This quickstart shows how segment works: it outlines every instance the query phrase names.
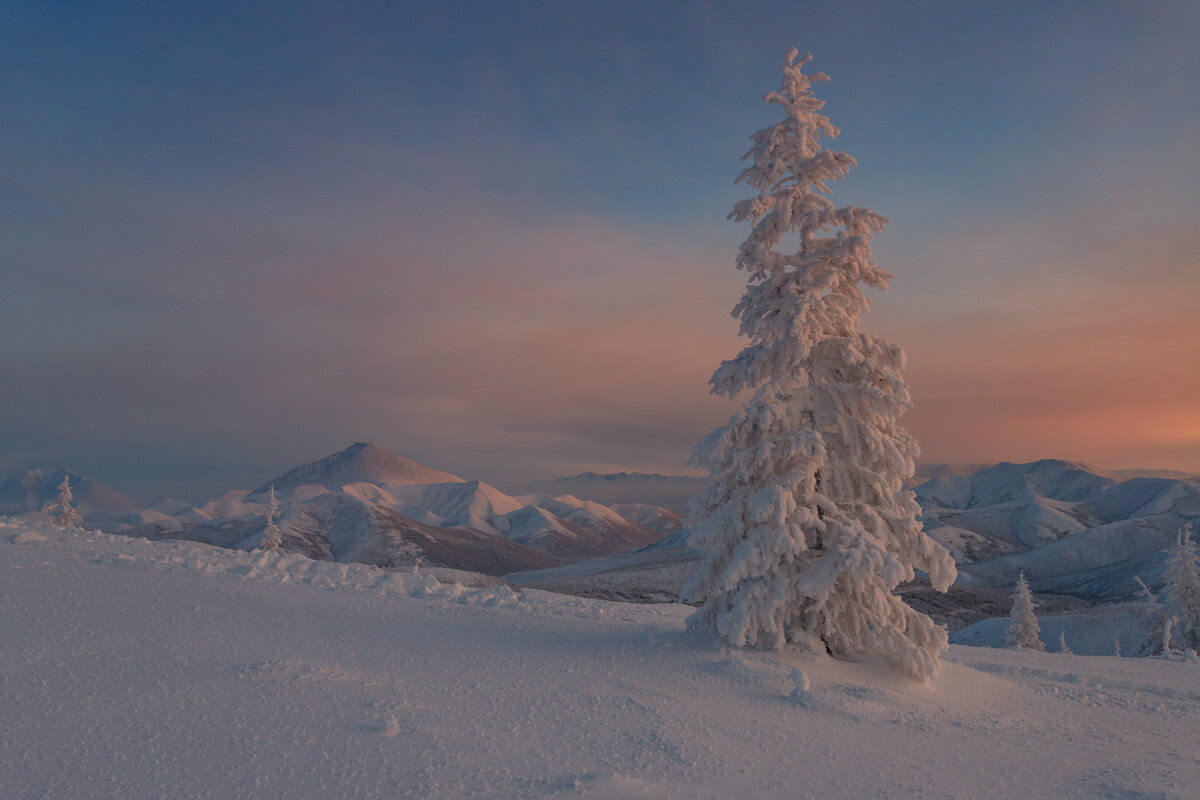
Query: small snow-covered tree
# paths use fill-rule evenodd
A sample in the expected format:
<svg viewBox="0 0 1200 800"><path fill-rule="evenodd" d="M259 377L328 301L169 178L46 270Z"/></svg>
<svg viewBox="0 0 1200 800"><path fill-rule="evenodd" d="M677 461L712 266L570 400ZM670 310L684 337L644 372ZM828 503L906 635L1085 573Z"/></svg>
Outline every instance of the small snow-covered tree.
<svg viewBox="0 0 1200 800"><path fill-rule="evenodd" d="M69 481L69 475L65 475L58 488L58 494L55 500L48 504L45 508L45 512L53 515L56 526L67 528L78 528L82 523L82 517L72 505L73 497Z"/></svg>
<svg viewBox="0 0 1200 800"><path fill-rule="evenodd" d="M1072 652L1066 642L1065 637L1065 630L1060 632L1058 651L1065 654L1071 654Z"/></svg>
<svg viewBox="0 0 1200 800"><path fill-rule="evenodd" d="M1033 597L1023 572L1021 572L1012 598L1013 604L1010 614L1011 623L1006 631L1006 639L1009 647L1044 651L1045 647L1039 638L1040 626L1035 615Z"/></svg>
<svg viewBox="0 0 1200 800"><path fill-rule="evenodd" d="M266 522L260 548L267 551L280 551L282 547L282 533L276 523L279 513L279 505L273 485L271 483L268 494L268 507L266 515Z"/></svg>
<svg viewBox="0 0 1200 800"><path fill-rule="evenodd" d="M734 645L776 649L788 642L840 655L870 652L886 654L894 665L921 679L930 678L948 641L945 629L906 605L893 590L923 569L936 589L945 591L957 575L951 555L922 531L914 495L902 485L914 472L917 443L897 422L910 405L900 347L859 330L869 304L859 284L883 290L891 277L872 262L871 239L888 221L876 212L853 206L838 208L826 197L829 182L844 176L855 163L852 156L824 148L819 139L838 135L810 86L828 77L801 71L811 56L799 59L794 48L784 58L782 88L763 99L783 109L784 120L753 135L748 165L738 177L757 194L736 204L729 218L753 226L737 255L737 266L749 273L747 290L733 312L750 343L733 359L722 363L711 379L712 393L730 397L753 392L742 411L696 446L693 461L713 473L709 486L693 500L690 512L691 544L705 554L701 566L685 585L685 598L704 603L690 623ZM784 235L795 236L797 250L782 252Z"/></svg>
<svg viewBox="0 0 1200 800"><path fill-rule="evenodd" d="M1165 586L1163 597L1163 649L1194 650L1200 651L1200 568L1198 564L1195 544L1191 538L1191 525L1178 530L1176 544L1169 558L1164 572Z"/></svg>

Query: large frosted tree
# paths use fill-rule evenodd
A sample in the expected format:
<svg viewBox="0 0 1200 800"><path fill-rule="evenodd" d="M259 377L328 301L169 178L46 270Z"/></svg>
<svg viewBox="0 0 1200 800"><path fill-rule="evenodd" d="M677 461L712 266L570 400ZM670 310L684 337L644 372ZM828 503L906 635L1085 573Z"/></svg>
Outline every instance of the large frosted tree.
<svg viewBox="0 0 1200 800"><path fill-rule="evenodd" d="M734 359L724 362L711 377L712 393L732 397L751 392L744 409L697 446L693 461L713 472L709 487L692 501L690 543L704 553L703 563L684 588L688 599L704 603L691 622L733 645L777 649L789 642L841 656L882 652L898 667L920 679L930 678L947 643L947 631L905 604L893 591L921 570L944 592L957 576L950 554L923 533L914 496L902 484L914 471L918 444L896 421L910 406L901 348L859 329L869 305L859 284L883 290L891 277L872 261L871 238L888 223L880 214L856 206L834 207L828 184L856 165L852 156L823 147L820 139L840 133L820 111L824 103L812 95L811 83L829 78L801 71L811 56L798 59L794 48L785 56L782 87L763 98L785 112L782 121L754 134L739 179L757 194L736 204L729 218L753 226L737 257L737 267L749 273L747 291L732 311L749 343ZM796 249L784 249L785 235Z"/></svg>

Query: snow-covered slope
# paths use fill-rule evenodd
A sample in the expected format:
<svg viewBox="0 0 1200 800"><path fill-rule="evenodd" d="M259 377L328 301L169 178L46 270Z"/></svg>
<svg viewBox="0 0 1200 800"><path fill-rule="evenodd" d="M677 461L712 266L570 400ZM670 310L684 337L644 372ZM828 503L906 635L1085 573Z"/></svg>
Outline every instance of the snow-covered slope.
<svg viewBox="0 0 1200 800"><path fill-rule="evenodd" d="M1163 515L1172 515L1192 518L1200 511L1200 485L1187 481L1158 478L1133 478L1091 498L1089 505L1097 514L1110 521L1125 520Z"/></svg>
<svg viewBox="0 0 1200 800"><path fill-rule="evenodd" d="M1036 591L1067 593L1108 600L1126 600L1135 596L1139 588L1133 577L1140 577L1154 588L1162 585L1162 553L1170 546L1179 527L1178 520L1160 518L1153 520L1127 520L1096 527L1042 547L960 567L960 582L996 586L1012 585L1019 573L1025 571Z"/></svg>
<svg viewBox="0 0 1200 800"><path fill-rule="evenodd" d="M611 506L617 513L665 536L673 535L682 528L684 516L661 506L639 503L622 503Z"/></svg>
<svg viewBox="0 0 1200 800"><path fill-rule="evenodd" d="M824 656L728 651L683 631L689 608L609 603L537 592L443 584L431 577L281 555L218 549L181 541L160 543L0 519L0 608L0 717L0 798L374 798L485 797L494 800L549 798L961 798L1099 800L1122 798L1193 798L1200 779L1194 744L1200 697L1196 663L953 647L933 684L919 685L870 663L837 662Z"/></svg>
<svg viewBox="0 0 1200 800"><path fill-rule="evenodd" d="M1074 654L1107 656L1120 654L1135 655L1146 645L1148 639L1158 634L1154 629L1156 608L1141 602L1132 603L1108 604L1084 611L1065 615L1037 615L1040 628L1039 638L1048 651L1055 652L1060 650L1060 636ZM979 647L1006 648L1006 631L1011 621L1006 615L980 621L950 635L952 643ZM1197 687L1200 694L1200 675L1197 674ZM1195 666L1200 671L1200 661Z"/></svg>
<svg viewBox="0 0 1200 800"><path fill-rule="evenodd" d="M678 600L682 584L697 567L700 554L686 546L687 530L682 530L642 549L631 552L597 557L557 567L541 568L507 574L504 579L513 584L589 597L639 602L674 602Z"/></svg>
<svg viewBox="0 0 1200 800"><path fill-rule="evenodd" d="M1103 519L1087 513L1072 504L1041 497L1032 496L1024 499L961 509L942 509L935 506L923 513L928 530L943 525L974 532L999 543L1017 549L1038 547L1102 523ZM966 560L957 554L958 560ZM922 498L923 504L929 499Z"/></svg>
<svg viewBox="0 0 1200 800"><path fill-rule="evenodd" d="M561 564L560 558L530 548L496 533L461 527L422 524L383 505L348 492L323 492L311 497L286 499L281 505L280 527L284 548L314 559L392 567L408 566L420 560L426 564L497 575L517 570L544 568ZM125 532L155 540L185 539L228 548L248 550L259 546L265 526L265 505L238 504L252 509L238 516L220 516L196 522L173 522L147 525Z"/></svg>
<svg viewBox="0 0 1200 800"><path fill-rule="evenodd" d="M369 502L384 506L427 525L466 528L502 536L536 550L572 560L633 550L661 538L661 534L625 517L603 505L566 496L556 498L543 495L512 497L481 481L401 486L390 484L352 484L344 489Z"/></svg>
<svg viewBox="0 0 1200 800"><path fill-rule="evenodd" d="M1132 598L1138 590L1134 575L1155 586L1161 585L1161 553L1180 526L1200 520L1200 485L1170 478L1136 478L1119 482L1083 465L1046 459L1029 464L1000 464L967 476L938 476L915 489L928 533L951 550L959 564L960 584L1010 587L1022 570L1028 575L1035 590L1119 601Z"/></svg>

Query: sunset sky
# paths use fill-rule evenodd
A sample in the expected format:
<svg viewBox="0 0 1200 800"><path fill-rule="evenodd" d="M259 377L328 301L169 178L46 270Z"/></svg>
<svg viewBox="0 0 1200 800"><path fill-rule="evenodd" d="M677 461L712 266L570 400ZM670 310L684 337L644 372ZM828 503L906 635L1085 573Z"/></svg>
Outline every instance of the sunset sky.
<svg viewBox="0 0 1200 800"><path fill-rule="evenodd" d="M779 85L779 66L789 45L813 54L826 112L843 133L832 145L859 159L852 176L834 185L834 202L872 207L892 220L876 241L876 260L895 277L889 291L875 294L865 327L904 346L915 407L905 420L930 463L1066 458L1111 468L1200 469L1200 10L1198 2L821 2L53 3L16 1L0 7L0 469L64 465L143 500L165 494L195 501L229 488L251 488L284 470L366 439L443 470L512 490L529 480L589 470L683 473L692 443L726 420L735 407L706 394L710 372L741 347L730 312L745 283L732 261L747 228L724 219L746 188L733 183L750 134L780 118L761 96Z"/></svg>

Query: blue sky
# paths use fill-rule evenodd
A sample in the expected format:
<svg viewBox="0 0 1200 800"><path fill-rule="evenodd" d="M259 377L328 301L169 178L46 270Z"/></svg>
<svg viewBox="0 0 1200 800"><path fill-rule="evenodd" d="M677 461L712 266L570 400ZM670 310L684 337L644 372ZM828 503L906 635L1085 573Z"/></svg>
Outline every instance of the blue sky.
<svg viewBox="0 0 1200 800"><path fill-rule="evenodd" d="M893 221L876 242L877 261L896 276L867 323L906 347L915 406L906 422L935 462L1065 457L1115 467L1200 468L1200 233L1200 8L1193 3L202 3L8 3L0 5L0 368L0 468L65 464L135 495L199 497L252 483L365 438L454 473L513 487L528 479L588 469L682 470L692 443L732 413L726 402L705 396L708 373L740 347L728 312L741 292L732 257L746 230L724 219L745 188L732 184L751 133L777 119L760 97L776 87L782 54L794 44L833 79L817 91L859 167L835 188L834 201L872 207Z"/></svg>

